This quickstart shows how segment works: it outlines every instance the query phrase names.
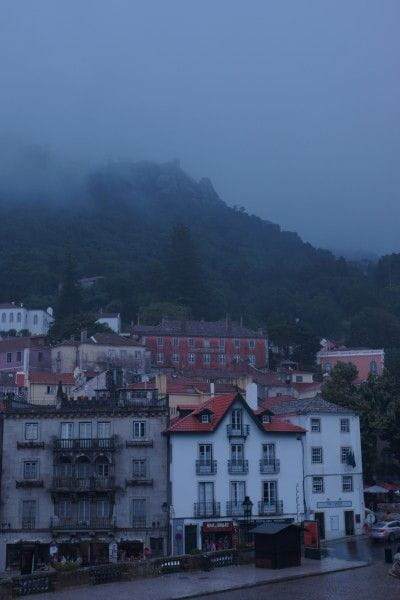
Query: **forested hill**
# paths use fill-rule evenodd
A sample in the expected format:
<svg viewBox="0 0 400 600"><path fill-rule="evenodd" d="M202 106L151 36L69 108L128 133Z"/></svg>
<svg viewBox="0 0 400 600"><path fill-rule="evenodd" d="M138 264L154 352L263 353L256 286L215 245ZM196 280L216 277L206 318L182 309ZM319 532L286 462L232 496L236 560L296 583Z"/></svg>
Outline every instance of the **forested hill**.
<svg viewBox="0 0 400 600"><path fill-rule="evenodd" d="M234 318L243 318L249 325L260 326L287 320L291 323L297 319L318 335L348 337L352 343L395 346L400 338L400 264L398 256L386 257L367 271L303 242L297 234L282 231L279 226L248 214L241 208L230 208L218 196L209 180L195 181L182 171L178 164L126 163L110 165L88 175L81 186L74 185L68 190L68 181L46 193L34 188L28 193L0 185L0 300L18 300L36 306L54 304L67 251L74 257L79 276L105 276L84 296L85 309L121 310L125 320L134 320L140 308L155 302L166 301L187 306L195 317L218 318L228 313Z"/></svg>

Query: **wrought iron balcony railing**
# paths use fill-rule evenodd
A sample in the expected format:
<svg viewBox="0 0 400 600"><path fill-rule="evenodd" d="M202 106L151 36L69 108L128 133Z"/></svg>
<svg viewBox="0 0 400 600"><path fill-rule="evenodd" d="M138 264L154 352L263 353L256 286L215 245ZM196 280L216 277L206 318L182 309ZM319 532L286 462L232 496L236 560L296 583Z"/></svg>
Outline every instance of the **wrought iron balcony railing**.
<svg viewBox="0 0 400 600"><path fill-rule="evenodd" d="M258 502L259 516L263 516L276 514L277 515L283 514L283 501L279 500L274 501L270 502L265 500Z"/></svg>
<svg viewBox="0 0 400 600"><path fill-rule="evenodd" d="M237 426L233 426L232 424L228 424L227 427L227 433L228 437L247 437L249 434L249 426L248 424L244 424Z"/></svg>
<svg viewBox="0 0 400 600"><path fill-rule="evenodd" d="M248 460L240 459L231 459L233 460L228 460L228 470L229 474L244 474L248 473Z"/></svg>
<svg viewBox="0 0 400 600"><path fill-rule="evenodd" d="M206 517L204 518L215 517L220 517L220 502L198 502L194 504L194 517L199 518Z"/></svg>
<svg viewBox="0 0 400 600"><path fill-rule="evenodd" d="M260 462L260 473L279 473L280 469L280 463L279 459L261 459Z"/></svg>
<svg viewBox="0 0 400 600"><path fill-rule="evenodd" d="M69 530L100 530L111 529L115 527L115 522L113 518L109 517L90 517L87 519L81 519L76 517L53 517L51 523L52 529Z"/></svg>
<svg viewBox="0 0 400 600"><path fill-rule="evenodd" d="M114 489L115 485L115 477L54 477L52 483L52 487L54 490L67 491L78 491L97 490L101 491Z"/></svg>
<svg viewBox="0 0 400 600"><path fill-rule="evenodd" d="M53 443L53 449L56 451L112 451L116 449L116 437L115 436L108 438L84 438L62 439L55 439Z"/></svg>
<svg viewBox="0 0 400 600"><path fill-rule="evenodd" d="M212 474L216 474L217 470L217 461L215 460L203 460L199 459L201 460L196 460L196 475Z"/></svg>
<svg viewBox="0 0 400 600"><path fill-rule="evenodd" d="M226 504L226 515L229 516L234 516L243 517L244 515L244 509L242 503L243 501L236 502L234 501L228 501Z"/></svg>

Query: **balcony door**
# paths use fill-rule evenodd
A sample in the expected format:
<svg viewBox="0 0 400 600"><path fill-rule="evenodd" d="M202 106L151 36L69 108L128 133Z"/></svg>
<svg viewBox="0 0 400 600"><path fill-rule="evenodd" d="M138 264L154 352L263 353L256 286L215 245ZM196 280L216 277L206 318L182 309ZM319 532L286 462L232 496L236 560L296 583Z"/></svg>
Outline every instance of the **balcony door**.
<svg viewBox="0 0 400 600"><path fill-rule="evenodd" d="M107 443L106 440L108 440L111 436L111 423L109 422L98 422L97 427L97 436L100 441L99 445L102 446L107 447Z"/></svg>
<svg viewBox="0 0 400 600"><path fill-rule="evenodd" d="M212 516L214 512L214 482L200 482L199 485L199 498L200 510L204 515L208 515Z"/></svg>
<svg viewBox="0 0 400 600"><path fill-rule="evenodd" d="M241 515L243 512L243 507L242 505L246 495L245 490L245 481L234 481L230 483L230 492L231 510L231 514Z"/></svg>
<svg viewBox="0 0 400 600"><path fill-rule="evenodd" d="M86 499L84 500L80 500L78 503L78 519L79 523L89 523L90 519L90 501Z"/></svg>
<svg viewBox="0 0 400 600"><path fill-rule="evenodd" d="M84 439L91 439L92 435L92 423L90 422L80 422L79 425L79 437L81 440Z"/></svg>
<svg viewBox="0 0 400 600"><path fill-rule="evenodd" d="M240 432L242 428L242 410L240 409L233 409L231 415L231 425L232 431L238 431Z"/></svg>
<svg viewBox="0 0 400 600"><path fill-rule="evenodd" d="M263 481L263 510L266 512L275 512L276 507L277 503L277 481Z"/></svg>
<svg viewBox="0 0 400 600"><path fill-rule="evenodd" d="M232 465L235 466L239 466L243 465L244 455L244 448L243 444L232 444L231 447L231 457Z"/></svg>
<svg viewBox="0 0 400 600"><path fill-rule="evenodd" d="M264 464L268 465L273 466L275 462L275 444L264 444L263 447L263 452L262 456Z"/></svg>
<svg viewBox="0 0 400 600"><path fill-rule="evenodd" d="M212 445L210 444L200 444L199 447L199 454L200 468L210 469L212 462Z"/></svg>
<svg viewBox="0 0 400 600"><path fill-rule="evenodd" d="M74 427L72 426L75 424L67 422L63 422L62 424L61 422L61 439L66 440L74 439L73 438L73 431Z"/></svg>

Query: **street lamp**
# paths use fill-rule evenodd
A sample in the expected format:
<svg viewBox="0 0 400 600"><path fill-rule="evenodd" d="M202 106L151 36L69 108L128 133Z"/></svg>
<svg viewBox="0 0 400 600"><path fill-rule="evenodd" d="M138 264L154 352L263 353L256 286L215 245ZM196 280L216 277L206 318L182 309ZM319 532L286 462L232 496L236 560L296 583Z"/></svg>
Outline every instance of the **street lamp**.
<svg viewBox="0 0 400 600"><path fill-rule="evenodd" d="M249 497L250 496L245 496L244 500L242 504L243 509L244 513L244 517L246 526L246 541L248 545L250 541L249 529L250 531L250 523L252 515L252 511L253 503Z"/></svg>

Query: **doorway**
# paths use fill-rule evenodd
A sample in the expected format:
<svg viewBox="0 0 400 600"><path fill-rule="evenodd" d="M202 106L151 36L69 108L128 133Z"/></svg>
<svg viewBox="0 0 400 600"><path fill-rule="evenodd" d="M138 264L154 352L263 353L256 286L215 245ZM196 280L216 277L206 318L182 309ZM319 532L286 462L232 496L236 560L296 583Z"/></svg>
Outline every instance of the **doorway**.
<svg viewBox="0 0 400 600"><path fill-rule="evenodd" d="M322 540L326 539L325 538L325 516L324 512L315 512L315 519L318 523L319 537Z"/></svg>
<svg viewBox="0 0 400 600"><path fill-rule="evenodd" d="M185 552L186 554L190 554L192 550L196 549L197 547L197 525L185 525Z"/></svg>
<svg viewBox="0 0 400 600"><path fill-rule="evenodd" d="M344 511L345 521L345 532L346 536L354 535L354 530L355 532L354 525L354 511Z"/></svg>

